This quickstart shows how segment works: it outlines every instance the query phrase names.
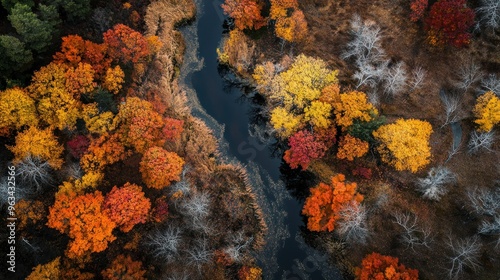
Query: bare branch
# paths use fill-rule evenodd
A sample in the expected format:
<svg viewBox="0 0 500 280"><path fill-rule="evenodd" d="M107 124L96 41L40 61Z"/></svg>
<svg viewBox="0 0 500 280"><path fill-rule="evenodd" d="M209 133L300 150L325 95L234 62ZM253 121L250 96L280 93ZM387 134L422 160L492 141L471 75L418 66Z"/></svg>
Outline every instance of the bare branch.
<svg viewBox="0 0 500 280"><path fill-rule="evenodd" d="M500 27L500 1L496 0L480 0L480 4L476 11L479 16L479 22L484 26L488 28L497 29Z"/></svg>
<svg viewBox="0 0 500 280"><path fill-rule="evenodd" d="M427 177L423 178L419 178L417 182L418 189L423 195L423 197L433 200L439 201L443 195L447 193L446 185L456 182L456 175L447 168L441 166L439 167L432 168L429 172Z"/></svg>
<svg viewBox="0 0 500 280"><path fill-rule="evenodd" d="M391 68L388 68L383 78L384 82L384 93L389 95L393 97L401 93L405 88L408 80L407 73L405 69L405 66L403 62L399 62Z"/></svg>
<svg viewBox="0 0 500 280"><path fill-rule="evenodd" d="M480 68L480 66L473 61L469 59L468 61L462 64L458 71L458 76L459 80L456 85L459 89L463 90L463 92L466 92L471 86L473 84L481 79L482 75Z"/></svg>
<svg viewBox="0 0 500 280"><path fill-rule="evenodd" d="M451 254L448 258L451 265L448 270L448 274L450 279L455 279L459 278L464 271L465 267L467 267L475 271L480 267L480 263L479 259L481 251L481 245L477 236L467 238L463 239L454 240L449 236L447 245L451 250Z"/></svg>
<svg viewBox="0 0 500 280"><path fill-rule="evenodd" d="M412 78L410 83L411 89L411 91L418 89L422 86L423 83L426 76L426 72L422 67L418 66L419 67L414 68L412 72Z"/></svg>
<svg viewBox="0 0 500 280"><path fill-rule="evenodd" d="M470 141L469 139L468 147L469 153L473 154L477 153L482 150L486 150L486 151L490 152L494 151L491 148L494 142L495 136L494 132L493 131L485 132L480 133L482 132L473 131L471 134Z"/></svg>
<svg viewBox="0 0 500 280"><path fill-rule="evenodd" d="M369 235L369 230L367 224L367 212L364 206L360 205L356 203L350 203L342 208L340 212L340 218L337 222L336 232L340 235L342 239L349 243L358 243L365 244Z"/></svg>
<svg viewBox="0 0 500 280"><path fill-rule="evenodd" d="M481 80L481 85L484 91L490 91L494 92L497 96L500 96L500 79L495 75L497 74L491 74Z"/></svg>
<svg viewBox="0 0 500 280"><path fill-rule="evenodd" d="M440 92L441 101L442 101L445 108L445 119L443 125L440 127L443 127L449 124L460 120L461 118L461 113L460 108L461 102L461 98L459 95L442 92L441 94Z"/></svg>
<svg viewBox="0 0 500 280"><path fill-rule="evenodd" d="M395 223L402 227L403 231L401 235L400 240L402 243L406 244L407 248L414 250L415 246L424 246L429 248L429 245L432 241L430 228L426 227L421 227L418 223L418 217L410 214L394 213Z"/></svg>
<svg viewBox="0 0 500 280"><path fill-rule="evenodd" d="M476 187L467 191L467 195L471 203L472 209L474 212L480 215L485 215L494 216L500 213L500 191L499 187L494 190L490 190L485 188L480 188Z"/></svg>

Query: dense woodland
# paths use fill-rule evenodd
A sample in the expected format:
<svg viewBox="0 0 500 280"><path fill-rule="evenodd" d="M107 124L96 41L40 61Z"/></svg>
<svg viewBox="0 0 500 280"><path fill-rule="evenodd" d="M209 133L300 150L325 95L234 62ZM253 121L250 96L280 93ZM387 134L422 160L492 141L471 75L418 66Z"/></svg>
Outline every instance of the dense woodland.
<svg viewBox="0 0 500 280"><path fill-rule="evenodd" d="M266 100L258 114L267 121L268 133L278 139L277 148L290 175L314 177L318 184L292 190L303 203L304 237L310 245L326 253L347 279L498 279L500 272L500 160L497 132L500 119L500 2L496 0L442 0L436 1L226 0L221 8L228 17L229 30L217 51L219 63L237 73L245 84ZM0 31L0 150L2 223L7 224L8 216L16 216L16 274L10 274L4 261L0 275L12 279L262 279L262 269L257 265L253 254L265 245L266 225L243 166L224 164L218 152L218 142L204 122L192 115L178 78L184 50L183 38L176 28L193 20L197 6L190 0L111 1L2 0ZM6 194L15 180L16 207L11 208ZM10 233L3 227L0 234L5 241Z"/></svg>

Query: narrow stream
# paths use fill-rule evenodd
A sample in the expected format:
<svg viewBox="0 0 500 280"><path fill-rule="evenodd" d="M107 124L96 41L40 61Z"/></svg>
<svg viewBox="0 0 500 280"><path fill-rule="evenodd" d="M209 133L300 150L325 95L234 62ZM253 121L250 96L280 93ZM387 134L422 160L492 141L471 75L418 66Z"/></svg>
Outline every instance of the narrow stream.
<svg viewBox="0 0 500 280"><path fill-rule="evenodd" d="M304 243L299 228L304 225L300 214L301 204L290 195L280 177L281 158L273 157L269 145L276 141L272 138L263 139L258 132L265 130L264 124L250 123L250 118L257 105L244 95L242 88L227 81L235 78L232 73L220 69L217 60L216 50L222 37L224 17L220 5L222 1L196 0L198 9L196 21L190 25L182 28L181 31L186 42L186 52L180 80L187 93L193 115L204 120L220 141L220 149L225 163L243 164L246 168L269 229L266 239L266 246L256 257L263 270L264 279L343 279L337 269L329 265L326 257Z"/></svg>

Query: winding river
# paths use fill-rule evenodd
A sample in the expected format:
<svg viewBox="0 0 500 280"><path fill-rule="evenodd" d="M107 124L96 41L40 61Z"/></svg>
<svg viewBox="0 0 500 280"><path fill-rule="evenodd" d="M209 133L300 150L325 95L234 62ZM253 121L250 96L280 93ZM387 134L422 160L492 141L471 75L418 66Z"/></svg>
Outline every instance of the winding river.
<svg viewBox="0 0 500 280"><path fill-rule="evenodd" d="M266 239L266 246L256 257L263 270L264 279L343 279L337 269L328 265L328 258L306 244L300 234L300 227L304 225L300 213L302 204L290 195L280 177L281 158L273 156L271 146L276 140L260 132L265 131L265 125L249 121L258 109L257 103L252 101L252 93L245 95L241 86L234 82L237 78L229 71L219 68L216 51L223 35L224 16L220 7L221 0L210 1L196 0L198 9L196 19L193 23L180 29L186 42L186 52L180 80L187 94L193 115L203 119L219 139L223 162L241 164L245 166L263 212L269 229Z"/></svg>

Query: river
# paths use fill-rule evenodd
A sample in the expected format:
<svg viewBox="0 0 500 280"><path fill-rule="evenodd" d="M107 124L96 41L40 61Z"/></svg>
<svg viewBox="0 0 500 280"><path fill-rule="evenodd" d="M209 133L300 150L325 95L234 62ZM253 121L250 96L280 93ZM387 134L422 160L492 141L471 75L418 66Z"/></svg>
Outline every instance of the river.
<svg viewBox="0 0 500 280"><path fill-rule="evenodd" d="M216 50L223 35L224 16L220 7L221 1L208 1L196 0L198 9L196 20L191 24L180 29L186 42L186 52L180 80L187 94L192 113L205 121L219 139L222 157L221 161L228 163L242 163L246 168L259 204L263 211L269 230L266 239L266 246L256 257L266 279L342 279L338 270L328 264L327 257L305 244L300 232L303 222L300 213L302 204L291 196L280 177L281 158L272 155L272 145L276 140L259 132L265 131L265 123L250 122L258 109L258 103L253 101L252 94L244 94L244 88L237 83L231 82L237 79L230 71L225 71L218 64Z"/></svg>

